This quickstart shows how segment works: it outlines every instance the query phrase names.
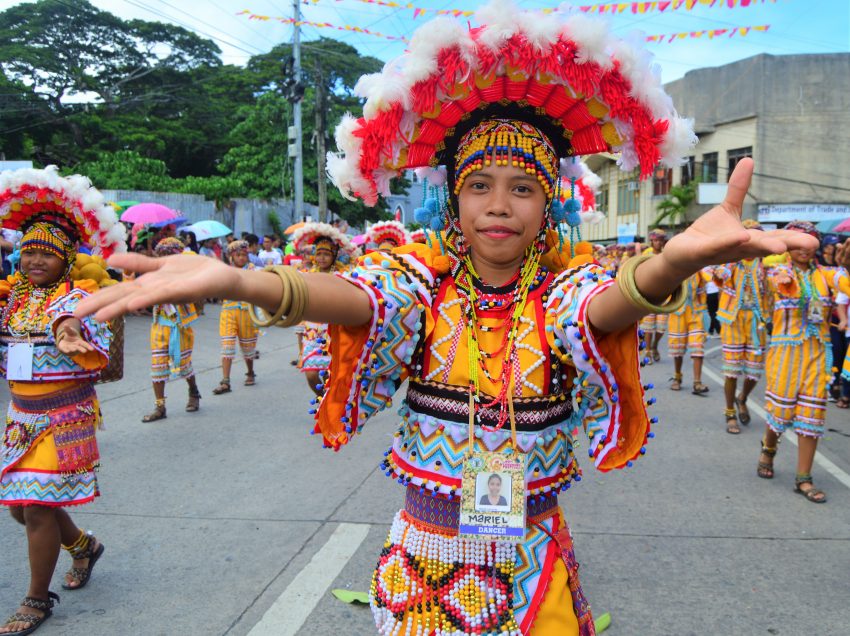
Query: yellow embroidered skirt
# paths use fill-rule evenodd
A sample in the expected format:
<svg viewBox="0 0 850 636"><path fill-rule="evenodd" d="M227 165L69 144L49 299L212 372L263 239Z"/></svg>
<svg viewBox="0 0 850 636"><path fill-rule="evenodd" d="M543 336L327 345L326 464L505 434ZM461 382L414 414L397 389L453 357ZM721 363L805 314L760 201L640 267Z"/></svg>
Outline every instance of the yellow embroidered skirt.
<svg viewBox="0 0 850 636"><path fill-rule="evenodd" d="M90 502L100 494L95 471L100 461L95 432L100 423L100 409L92 383L68 382L10 383L13 400L9 403L0 460L0 504L13 505L71 506Z"/></svg>

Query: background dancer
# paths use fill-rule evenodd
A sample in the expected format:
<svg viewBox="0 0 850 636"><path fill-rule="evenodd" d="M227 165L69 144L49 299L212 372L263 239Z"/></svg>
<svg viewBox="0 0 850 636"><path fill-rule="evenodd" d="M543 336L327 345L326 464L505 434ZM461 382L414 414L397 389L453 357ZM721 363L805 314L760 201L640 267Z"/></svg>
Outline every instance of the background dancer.
<svg viewBox="0 0 850 636"><path fill-rule="evenodd" d="M798 443L795 491L815 503L824 503L828 498L823 491L814 487L811 472L819 439L824 435L828 388L833 376L828 320L839 285L846 294L850 289L845 276L837 280L834 272L821 268L814 259L817 246L789 250L790 265L772 268L769 278L773 304L773 329L766 358L767 376L766 399L767 422L757 469L759 477L770 479L774 477L773 462L781 434L790 429L796 433ZM786 229L810 236L819 241L821 235L810 222L798 221L787 225Z"/></svg>
<svg viewBox="0 0 850 636"><path fill-rule="evenodd" d="M222 304L219 322L222 356L222 378L218 386L213 389L213 394L220 395L231 391L231 382L230 378L233 360L236 354L237 341L246 366L245 386L253 386L257 382L254 367L255 355L259 330L250 317L250 309L248 303L224 300ZM227 244L226 254L231 266L241 269L254 269L254 265L249 260L249 249L247 241L237 240Z"/></svg>
<svg viewBox="0 0 850 636"><path fill-rule="evenodd" d="M731 434L737 434L741 432L738 422L747 426L751 419L746 401L763 373L766 342L766 321L770 311L766 272L761 259L752 259L729 265L720 266L714 270L714 275L720 284L720 297L717 317L721 324L721 335L723 359L726 431ZM763 230L759 223L748 220L743 223L749 229ZM737 394L738 380L742 382L741 393Z"/></svg>
<svg viewBox="0 0 850 636"><path fill-rule="evenodd" d="M31 577L27 595L16 612L0 628L2 634L31 633L47 619L58 596L48 589L62 546L70 553L74 564L64 577L63 588L74 591L85 587L105 547L98 539L78 527L64 508L92 502L99 494L96 472L100 460L95 432L100 424L100 408L93 384L108 361L111 334L106 323L72 316L79 301L98 288L94 281L70 281L78 244L90 246L107 256L115 249L124 249L124 231L113 210L83 176L60 177L55 167L44 170L21 170L0 175L0 217L5 227L22 228L20 272L0 283L0 339L2 346L0 369L8 380L11 396L0 455L0 504L7 505L13 518L26 527Z"/></svg>
<svg viewBox="0 0 850 636"><path fill-rule="evenodd" d="M650 362L659 362L661 358L658 349L660 342L668 328L669 315L665 314L648 314L641 322L641 330L643 331L648 355ZM655 228L649 234L650 246L643 251L643 255L652 255L661 254L668 239L667 233L663 229Z"/></svg>
<svg viewBox="0 0 850 636"><path fill-rule="evenodd" d="M669 353L674 361L674 375L670 386L671 390L677 391L681 390L683 378L682 370L685 353L690 351L693 367L693 385L692 394L703 395L710 390L701 380L708 319L706 304L705 284L712 275L703 269L689 277L684 284L686 302L676 311L671 314L668 324L669 332L668 345Z"/></svg>
<svg viewBox="0 0 850 636"><path fill-rule="evenodd" d="M192 361L194 334L191 324L199 317L194 303L163 303L154 306L150 337L151 349L151 374L155 403L154 411L142 417L142 422L153 422L167 417L165 386L167 382L178 379L186 379L189 395L185 411L190 412L198 412L201 396L197 386ZM170 237L161 240L155 247L156 257L162 257L183 254L183 244L176 238ZM210 296L202 296L195 299L197 303ZM219 263L218 259L209 259Z"/></svg>

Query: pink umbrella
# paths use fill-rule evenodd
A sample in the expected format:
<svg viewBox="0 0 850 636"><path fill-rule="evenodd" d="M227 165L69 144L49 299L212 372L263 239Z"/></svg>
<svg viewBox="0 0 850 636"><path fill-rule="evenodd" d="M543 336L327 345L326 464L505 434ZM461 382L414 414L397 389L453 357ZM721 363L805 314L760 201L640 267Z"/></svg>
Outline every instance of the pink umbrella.
<svg viewBox="0 0 850 636"><path fill-rule="evenodd" d="M833 228L832 228L831 232L835 233L850 232L850 219L846 219L837 225Z"/></svg>
<svg viewBox="0 0 850 636"><path fill-rule="evenodd" d="M146 225L178 220L180 217L179 213L166 206L155 203L140 203L130 207L121 215L120 221L135 224L144 224Z"/></svg>
<svg viewBox="0 0 850 636"><path fill-rule="evenodd" d="M351 241L354 245L360 246L365 244L368 240L367 234L360 234L362 235L357 235L352 238Z"/></svg>

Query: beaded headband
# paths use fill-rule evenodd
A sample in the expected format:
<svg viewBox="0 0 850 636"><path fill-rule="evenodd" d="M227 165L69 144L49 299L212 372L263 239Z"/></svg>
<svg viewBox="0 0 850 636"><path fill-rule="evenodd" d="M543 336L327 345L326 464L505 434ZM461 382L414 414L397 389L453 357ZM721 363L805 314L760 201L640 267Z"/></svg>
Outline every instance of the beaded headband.
<svg viewBox="0 0 850 636"><path fill-rule="evenodd" d="M551 141L537 128L526 122L514 119L489 119L481 122L466 133L460 141L455 158L455 174L453 193L457 195L468 175L489 165L517 167L524 170L527 174L535 176L543 188L549 201L553 199L558 172L558 158Z"/></svg>
<svg viewBox="0 0 850 636"><path fill-rule="evenodd" d="M336 255L340 247L330 237L320 236L315 239L313 246L314 255L320 251L324 251Z"/></svg>
<svg viewBox="0 0 850 636"><path fill-rule="evenodd" d="M21 240L20 249L21 253L32 250L42 250L53 254L66 261L75 251L74 243L64 231L55 225L40 220L29 227Z"/></svg>
<svg viewBox="0 0 850 636"><path fill-rule="evenodd" d="M324 243L325 247L321 249L330 250L335 256L341 251L349 256L353 255L356 248L345 234L336 227L326 223L314 222L307 222L292 234L289 245L291 245L295 251L300 252L305 249L312 253L316 252L318 243Z"/></svg>
<svg viewBox="0 0 850 636"><path fill-rule="evenodd" d="M666 231L662 229L657 229L650 231L648 235L649 239L658 238L663 240L667 240L668 236Z"/></svg>
<svg viewBox="0 0 850 636"><path fill-rule="evenodd" d="M157 256L168 256L182 253L185 249L184 244L178 239L174 237L165 237L155 246L155 252Z"/></svg>
<svg viewBox="0 0 850 636"><path fill-rule="evenodd" d="M235 240L231 242L227 245L226 250L227 255L230 255L237 251L241 251L242 250L247 251L249 247L248 242L240 239L241 240Z"/></svg>
<svg viewBox="0 0 850 636"><path fill-rule="evenodd" d="M757 221L753 219L746 219L742 221L743 228L748 229L762 230L764 229L761 224Z"/></svg>
<svg viewBox="0 0 850 636"><path fill-rule="evenodd" d="M815 238L819 241L821 241L821 234L817 229L815 225L807 221L794 221L786 225L784 229L801 232L809 235Z"/></svg>

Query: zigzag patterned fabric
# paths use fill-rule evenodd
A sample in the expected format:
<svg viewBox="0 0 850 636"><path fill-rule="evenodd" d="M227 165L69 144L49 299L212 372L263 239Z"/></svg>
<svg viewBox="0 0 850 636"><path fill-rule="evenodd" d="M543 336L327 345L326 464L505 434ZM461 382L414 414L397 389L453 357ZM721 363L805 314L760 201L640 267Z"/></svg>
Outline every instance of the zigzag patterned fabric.
<svg viewBox="0 0 850 636"><path fill-rule="evenodd" d="M302 324L304 328L302 343L302 349L301 360L299 366L302 372L307 371L322 371L330 368L330 356L327 349L327 345L329 338L327 324L304 321Z"/></svg>
<svg viewBox="0 0 850 636"><path fill-rule="evenodd" d="M52 506L78 505L91 502L99 493L96 476L93 470L76 476L71 481L64 481L55 475L23 470L12 470L0 476L0 501L7 505L27 505L34 504Z"/></svg>
<svg viewBox="0 0 850 636"><path fill-rule="evenodd" d="M372 415L387 407L402 380L409 379L407 396L399 411L400 423L381 468L419 501L418 516L407 510L397 517L372 583L372 609L381 634L406 629L409 615L420 602L430 608L432 634L464 633L469 620L481 625L482 633L513 633L532 622L544 598L543 574L559 556L548 534L529 525L524 543L514 549L517 566L513 585L497 593L506 595L498 620L482 608L476 608L437 592L445 576L468 588L470 595L495 593L466 561L467 547L445 523L460 492L462 463L470 447L468 373L464 313L452 278L433 269L430 249L412 244L391 254L366 257L345 278L367 293L374 313L372 323L363 327L330 329L331 365L314 432L322 434L325 445L339 451ZM644 452L649 426L639 368L637 328L599 339L587 327L586 310L589 299L614 283L609 272L592 263L556 277L541 267L519 325L514 403L519 451L526 453L528 510L557 510L557 495L582 478L574 454L574 430L583 425L591 442L589 453L601 470L624 467ZM510 304L500 299L512 291L487 287L481 295L489 300L479 313L480 340L484 357L483 402L496 393L492 379L505 362L500 346ZM510 428L494 429L498 409L480 408L476 428L472 445L477 451L504 451L510 443ZM422 562L419 540L463 556ZM555 531L551 515L543 518L548 530ZM499 570L498 559L486 566Z"/></svg>
<svg viewBox="0 0 850 636"><path fill-rule="evenodd" d="M48 328L44 334L34 334L27 338L12 338L8 333L0 334L4 342L27 341L34 345L33 356L33 379L37 381L87 380L98 378L101 367L106 365L112 335L107 323L97 322L90 316L81 320L83 336L102 357L102 365L92 368L83 368L72 358L62 353L56 348L52 329ZM90 294L79 288L75 288L53 301L46 309L48 325L52 325L57 320L72 316L78 303ZM8 347L0 347L0 374L6 375Z"/></svg>

